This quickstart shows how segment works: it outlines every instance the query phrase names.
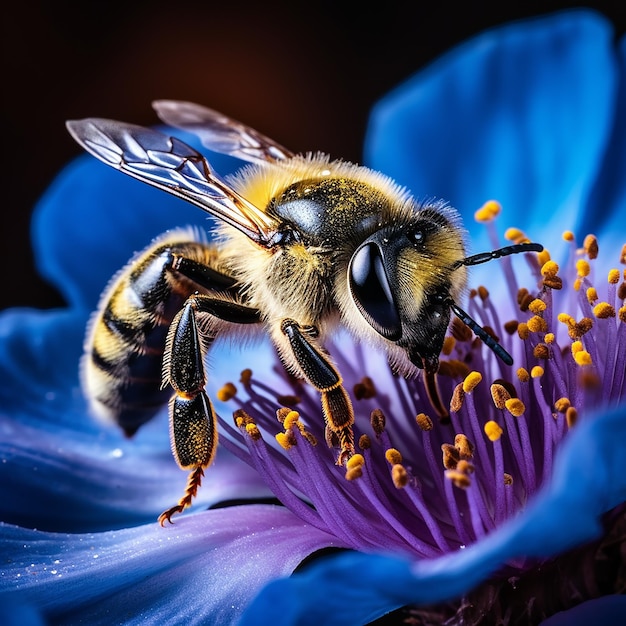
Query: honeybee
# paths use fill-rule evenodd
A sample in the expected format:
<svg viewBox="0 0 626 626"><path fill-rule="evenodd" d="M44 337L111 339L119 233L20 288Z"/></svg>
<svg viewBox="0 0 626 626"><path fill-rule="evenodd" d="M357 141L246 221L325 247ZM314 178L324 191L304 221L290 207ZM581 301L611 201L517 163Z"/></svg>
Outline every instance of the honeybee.
<svg viewBox="0 0 626 626"><path fill-rule="evenodd" d="M467 281L467 267L510 254L542 250L541 244L523 243L468 257L459 213L441 199L421 203L383 173L320 154L296 155L260 133L211 109L182 101L158 101L153 104L160 118L170 126L197 133L207 148L248 162L233 178L222 179L199 152L178 139L147 128L96 118L66 122L70 133L89 153L116 169L191 202L218 219L214 243L191 229L166 233L135 258L113 279L88 329L80 377L93 411L119 425L130 436L169 400L170 432L173 453L180 467L190 471L186 491L178 503L159 516L161 525L189 506L217 449L217 417L206 391L205 356L216 336L239 335L247 329L268 333L286 370L312 385L319 392L328 438L337 445L337 464L345 464L354 452L353 407L333 358L324 348L324 340L341 324L359 339L386 353L393 370L408 378L422 369L432 383L452 312L507 364L513 363L506 350L458 305Z"/></svg>

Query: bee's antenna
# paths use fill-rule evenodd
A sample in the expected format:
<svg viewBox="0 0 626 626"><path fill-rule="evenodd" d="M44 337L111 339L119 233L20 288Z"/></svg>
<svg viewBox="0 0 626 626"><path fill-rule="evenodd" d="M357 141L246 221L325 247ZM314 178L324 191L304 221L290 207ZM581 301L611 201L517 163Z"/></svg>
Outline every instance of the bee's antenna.
<svg viewBox="0 0 626 626"><path fill-rule="evenodd" d="M483 343L497 355L506 365L513 365L513 358L494 337L485 331L471 316L451 300L449 304L452 311L461 321L473 331L475 335L481 339Z"/></svg>
<svg viewBox="0 0 626 626"><path fill-rule="evenodd" d="M521 243L503 247L495 250L476 254L465 258L455 263L454 270L461 266L467 266L480 264L502 257L525 252L540 252L544 249L542 245L537 243Z"/></svg>

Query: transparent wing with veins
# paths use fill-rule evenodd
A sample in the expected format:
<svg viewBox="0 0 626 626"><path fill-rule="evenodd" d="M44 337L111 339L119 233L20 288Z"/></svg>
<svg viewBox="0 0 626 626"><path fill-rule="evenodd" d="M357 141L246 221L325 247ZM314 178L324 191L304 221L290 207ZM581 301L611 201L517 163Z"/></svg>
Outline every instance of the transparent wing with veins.
<svg viewBox="0 0 626 626"><path fill-rule="evenodd" d="M91 154L106 164L140 180L189 201L219 219L235 227L261 246L270 247L277 233L279 223L239 195L213 171L206 159L192 147L177 139L148 128L100 118L88 118L83 120L67 121L67 128L76 141Z"/></svg>
<svg viewBox="0 0 626 626"><path fill-rule="evenodd" d="M153 101L153 107L162 121L171 126L196 134L200 139L203 145L213 151L230 155L251 162L281 161L295 155L279 144L255 130L214 110L190 102L167 100Z"/></svg>

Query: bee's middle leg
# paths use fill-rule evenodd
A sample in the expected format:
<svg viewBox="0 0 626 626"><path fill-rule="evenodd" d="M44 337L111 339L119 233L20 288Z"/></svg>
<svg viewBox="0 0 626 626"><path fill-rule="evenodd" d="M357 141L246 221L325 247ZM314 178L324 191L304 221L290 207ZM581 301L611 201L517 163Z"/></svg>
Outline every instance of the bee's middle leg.
<svg viewBox="0 0 626 626"><path fill-rule="evenodd" d="M208 295L196 294L189 297L171 324L166 345L163 370L163 384L170 384L175 392L170 403L170 435L173 453L177 462L182 469L191 470L185 494L176 505L160 515L159 522L171 521L172 515L182 511L189 506L200 485L204 469L213 462L217 445L217 418L211 402L205 390L207 380L204 363L206 351L219 332L219 320L237 324L259 323L260 317L256 309ZM208 315L206 322L200 325L198 319Z"/></svg>
<svg viewBox="0 0 626 626"><path fill-rule="evenodd" d="M343 466L354 453L354 436L353 431L354 413L351 401L342 383L342 379L338 371L318 346L314 345L305 335L307 331L295 321L290 319L284 319L281 323L281 331L288 340L292 354L306 380L320 392L322 407L327 429L327 440L335 439L339 442L340 452L336 463Z"/></svg>

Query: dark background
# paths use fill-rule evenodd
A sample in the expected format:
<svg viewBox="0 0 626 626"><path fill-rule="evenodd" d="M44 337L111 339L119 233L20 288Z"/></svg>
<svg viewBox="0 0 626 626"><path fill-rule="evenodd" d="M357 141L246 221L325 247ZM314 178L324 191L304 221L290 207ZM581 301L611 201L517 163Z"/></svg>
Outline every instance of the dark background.
<svg viewBox="0 0 626 626"><path fill-rule="evenodd" d="M620 1L585 3L551 2L508 2L487 9L487 3L427 2L383 0L374 4L330 2L241 2L135 0L81 3L65 1L34 2L16 1L3 8L3 192L0 308L17 305L47 307L63 304L55 290L38 278L33 266L29 232L30 213L38 197L65 163L82 152L65 131L64 120L90 116L109 117L146 125L157 122L149 103L156 98L186 99L215 108L258 129L295 151L318 150L359 162L368 111L380 96L454 45L482 30L508 21L577 6L594 7L613 21L619 34L625 32L626 17Z"/></svg>

